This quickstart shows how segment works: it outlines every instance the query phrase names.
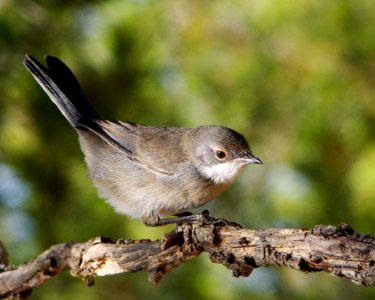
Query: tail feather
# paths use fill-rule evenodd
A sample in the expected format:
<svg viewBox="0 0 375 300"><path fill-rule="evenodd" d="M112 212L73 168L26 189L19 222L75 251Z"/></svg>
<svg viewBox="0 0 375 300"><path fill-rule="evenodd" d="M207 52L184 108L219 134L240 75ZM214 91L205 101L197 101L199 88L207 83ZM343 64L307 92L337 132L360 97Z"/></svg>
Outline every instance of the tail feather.
<svg viewBox="0 0 375 300"><path fill-rule="evenodd" d="M114 136L109 132L104 131L100 123L101 118L94 108L86 98L76 78L72 72L62 61L55 57L49 56L44 57L48 67L46 67L39 63L36 59L27 54L24 60L24 64L39 84L74 128L79 129L88 130L106 142L113 147L121 151L130 159L134 161L133 153Z"/></svg>
<svg viewBox="0 0 375 300"><path fill-rule="evenodd" d="M73 127L80 127L82 121L83 122L91 120L100 120L101 118L94 108L86 98L80 86L78 81L72 72L62 61L55 57L49 56L44 57L47 64L47 68L41 64L32 56L26 55L24 60L24 64L36 80L63 114Z"/></svg>

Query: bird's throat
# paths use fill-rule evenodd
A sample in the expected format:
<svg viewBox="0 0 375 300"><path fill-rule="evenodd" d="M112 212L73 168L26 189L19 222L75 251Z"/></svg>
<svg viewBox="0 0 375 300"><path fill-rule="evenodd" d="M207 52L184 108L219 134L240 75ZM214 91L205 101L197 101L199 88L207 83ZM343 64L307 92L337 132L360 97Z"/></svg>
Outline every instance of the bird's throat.
<svg viewBox="0 0 375 300"><path fill-rule="evenodd" d="M213 181L214 183L219 184L227 183L228 184L232 183L243 171L246 165L246 164L233 161L225 162L210 166L201 166L200 171L204 177L209 179Z"/></svg>

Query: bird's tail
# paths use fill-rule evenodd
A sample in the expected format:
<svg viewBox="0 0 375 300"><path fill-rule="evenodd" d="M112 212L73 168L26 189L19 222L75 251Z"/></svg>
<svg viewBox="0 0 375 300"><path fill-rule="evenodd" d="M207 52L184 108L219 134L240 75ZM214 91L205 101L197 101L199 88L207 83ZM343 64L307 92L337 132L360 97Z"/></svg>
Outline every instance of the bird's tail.
<svg viewBox="0 0 375 300"><path fill-rule="evenodd" d="M101 118L94 108L86 98L76 78L72 72L62 61L55 57L51 56L45 56L47 67L40 64L33 56L25 55L24 64L39 84L49 96L72 126L76 128L80 127L82 123L93 120L100 120Z"/></svg>

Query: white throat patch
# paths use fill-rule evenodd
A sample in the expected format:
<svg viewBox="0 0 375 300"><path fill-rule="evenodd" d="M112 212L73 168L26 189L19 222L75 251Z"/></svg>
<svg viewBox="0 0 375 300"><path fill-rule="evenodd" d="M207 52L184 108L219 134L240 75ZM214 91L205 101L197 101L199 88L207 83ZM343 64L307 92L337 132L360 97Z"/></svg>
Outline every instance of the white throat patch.
<svg viewBox="0 0 375 300"><path fill-rule="evenodd" d="M233 182L242 172L247 164L247 163L236 161L228 161L230 162L219 163L215 165L211 166L201 166L199 169L203 176L212 180L215 184L229 183Z"/></svg>

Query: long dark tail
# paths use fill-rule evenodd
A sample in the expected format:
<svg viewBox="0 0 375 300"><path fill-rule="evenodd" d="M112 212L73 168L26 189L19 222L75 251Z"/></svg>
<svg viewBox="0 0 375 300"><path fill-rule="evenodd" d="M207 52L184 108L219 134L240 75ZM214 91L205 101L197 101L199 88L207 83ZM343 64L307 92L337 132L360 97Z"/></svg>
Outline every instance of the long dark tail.
<svg viewBox="0 0 375 300"><path fill-rule="evenodd" d="M101 118L87 99L84 94L76 78L70 69L58 58L51 56L45 56L46 67L41 64L32 56L26 55L24 60L24 64L39 84L49 96L73 127L78 128L80 127L82 123L93 120L100 120Z"/></svg>
<svg viewBox="0 0 375 300"><path fill-rule="evenodd" d="M58 58L50 56L45 56L47 67L39 63L36 59L27 54L24 60L24 64L39 84L57 106L62 113L74 128L88 130L102 139L112 146L121 151L133 161L135 161L133 153L128 149L108 130L104 130L100 123L101 117L87 99L84 94L76 78L70 69Z"/></svg>

